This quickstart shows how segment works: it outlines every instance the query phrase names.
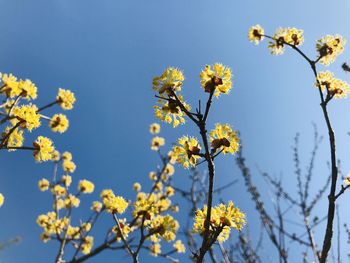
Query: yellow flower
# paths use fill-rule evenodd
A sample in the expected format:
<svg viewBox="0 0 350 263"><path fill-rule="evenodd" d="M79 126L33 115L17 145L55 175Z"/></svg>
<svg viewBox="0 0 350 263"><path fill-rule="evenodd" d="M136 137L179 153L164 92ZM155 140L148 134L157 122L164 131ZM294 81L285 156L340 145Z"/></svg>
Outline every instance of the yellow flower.
<svg viewBox="0 0 350 263"><path fill-rule="evenodd" d="M121 214L124 213L124 212L128 206L128 203L123 197L114 195L113 191L108 189L109 190L103 190L101 194L101 196L103 199L103 203L106 208L107 212L114 214L117 213Z"/></svg>
<svg viewBox="0 0 350 263"><path fill-rule="evenodd" d="M63 159L62 166L62 167L65 172L74 173L74 172L76 168L76 166L74 162L70 160Z"/></svg>
<svg viewBox="0 0 350 263"><path fill-rule="evenodd" d="M150 125L150 133L153 134L158 134L160 131L160 125L158 123L154 123Z"/></svg>
<svg viewBox="0 0 350 263"><path fill-rule="evenodd" d="M97 201L95 201L92 203L91 210L92 210L98 213L99 212L101 211L102 207L102 203Z"/></svg>
<svg viewBox="0 0 350 263"><path fill-rule="evenodd" d="M212 149L215 153L218 149L223 150L223 154L229 153L233 154L237 152L239 148L239 140L236 131L232 131L232 129L229 124L216 124L216 125L215 129L210 132L210 140Z"/></svg>
<svg viewBox="0 0 350 263"><path fill-rule="evenodd" d="M65 186L66 187L68 188L71 184L72 180L72 177L69 175L63 175L62 178L62 182Z"/></svg>
<svg viewBox="0 0 350 263"><path fill-rule="evenodd" d="M72 159L72 154L70 152L66 151L62 154L62 159L64 160L71 161Z"/></svg>
<svg viewBox="0 0 350 263"><path fill-rule="evenodd" d="M340 55L344 50L344 46L346 42L342 37L342 36L338 35L332 36L334 35L327 35L316 41L316 49L318 52L320 57L320 63L326 66L335 61L336 57Z"/></svg>
<svg viewBox="0 0 350 263"><path fill-rule="evenodd" d="M49 125L52 131L55 132L63 133L64 132L68 129L69 123L69 122L66 116L62 114L55 114L51 119Z"/></svg>
<svg viewBox="0 0 350 263"><path fill-rule="evenodd" d="M80 200L75 196L71 194L69 194L69 195L64 201L65 206L66 208L75 207L79 207L80 203Z"/></svg>
<svg viewBox="0 0 350 263"><path fill-rule="evenodd" d="M153 78L153 90L157 91L161 96L165 93L166 93L170 96L172 96L172 93L175 92L181 91L182 83L184 79L183 73L178 69L171 67L170 67L165 70L161 76L156 76L158 77Z"/></svg>
<svg viewBox="0 0 350 263"><path fill-rule="evenodd" d="M178 253L185 253L186 249L184 245L181 240L177 240L173 245L173 246Z"/></svg>
<svg viewBox="0 0 350 263"><path fill-rule="evenodd" d="M150 249L150 254L153 256L157 257L161 252L161 247L159 243L154 243L156 244L152 244L149 249Z"/></svg>
<svg viewBox="0 0 350 263"><path fill-rule="evenodd" d="M174 187L173 189L171 186L167 186L165 189L165 192L167 196L173 196L175 193Z"/></svg>
<svg viewBox="0 0 350 263"><path fill-rule="evenodd" d="M174 240L176 237L176 233L179 227L179 223L171 216L169 215L163 216L159 215L144 223L145 224L149 230L149 232L154 233L153 235L155 239L162 238L166 241L168 242Z"/></svg>
<svg viewBox="0 0 350 263"><path fill-rule="evenodd" d="M166 164L164 171L165 174L169 176L172 176L174 174L175 170L174 166L168 163L169 164Z"/></svg>
<svg viewBox="0 0 350 263"><path fill-rule="evenodd" d="M4 203L5 198L4 198L3 194L0 193L0 207L2 207Z"/></svg>
<svg viewBox="0 0 350 263"><path fill-rule="evenodd" d="M141 189L141 184L139 183L134 183L133 188L136 192L139 192Z"/></svg>
<svg viewBox="0 0 350 263"><path fill-rule="evenodd" d="M57 162L60 160L60 155L59 151L55 150L52 155L52 161Z"/></svg>
<svg viewBox="0 0 350 263"><path fill-rule="evenodd" d="M334 78L334 74L329 71L324 71L326 72L322 72L318 73L317 78L321 86L322 87L320 87L322 91L327 90L327 92L330 96L334 96L334 98L345 98L349 92L349 86L346 82L336 78ZM318 82L316 82L315 87L319 88Z"/></svg>
<svg viewBox="0 0 350 263"><path fill-rule="evenodd" d="M198 159L201 158L198 154L200 153L201 148L199 143L197 139L193 137L184 136L178 139L178 144L173 147L174 156L176 156L177 160L177 162L181 164L187 169L190 165L194 167L196 164Z"/></svg>
<svg viewBox="0 0 350 263"><path fill-rule="evenodd" d="M20 127L24 129L29 129L27 130L31 132L34 129L39 127L41 123L40 122L40 115L37 113L38 109L36 105L30 104L29 105L25 105L19 106L14 107L12 113L20 123Z"/></svg>
<svg viewBox="0 0 350 263"><path fill-rule="evenodd" d="M65 187L62 186L57 184L58 185L56 185L52 188L52 192L56 195L58 196L62 196L66 195L67 192Z"/></svg>
<svg viewBox="0 0 350 263"><path fill-rule="evenodd" d="M246 222L244 213L242 213L237 207L236 208L231 200L228 205L222 204L211 208L211 215L210 226L209 230L211 234L219 233L217 240L220 244L229 238L231 227L237 230L241 230ZM207 213L207 206L203 206L205 207L201 210L197 210L194 223L193 230L196 233L202 234L205 230L204 225Z"/></svg>
<svg viewBox="0 0 350 263"><path fill-rule="evenodd" d="M158 105L154 105L155 115L156 117L164 122L169 123L173 123L173 127L175 128L176 127L180 124L184 124L185 123L185 119L184 117L185 115L178 104L174 98L170 98L166 100L162 99L158 99ZM179 100L188 111L190 111L191 107L185 101L184 103L183 96L179 95L177 96Z"/></svg>
<svg viewBox="0 0 350 263"><path fill-rule="evenodd" d="M58 94L56 98L57 99L57 103L63 108L61 109L67 110L71 110L76 99L75 98L74 93L69 90L64 90L66 89L59 88L59 90Z"/></svg>
<svg viewBox="0 0 350 263"><path fill-rule="evenodd" d="M20 80L18 84L18 88L20 92L21 97L25 98L28 100L32 99L36 99L37 97L37 88L34 83L33 83L28 79L24 80Z"/></svg>
<svg viewBox="0 0 350 263"><path fill-rule="evenodd" d="M94 184L91 182L87 180L80 180L78 186L78 190L82 192L83 193L92 193L94 190Z"/></svg>
<svg viewBox="0 0 350 263"><path fill-rule="evenodd" d="M91 249L92 249L93 245L94 238L92 236L88 236L83 239L83 242L81 247L82 253L86 255L86 254L90 253Z"/></svg>
<svg viewBox="0 0 350 263"><path fill-rule="evenodd" d="M162 137L157 136L153 138L151 144L151 149L155 151L158 151L161 145L162 147L165 143L165 139Z"/></svg>
<svg viewBox="0 0 350 263"><path fill-rule="evenodd" d="M264 29L258 24L254 26L253 26L249 29L248 36L248 38L250 42L254 42L256 45L260 43L264 38Z"/></svg>
<svg viewBox="0 0 350 263"><path fill-rule="evenodd" d="M7 147L19 147L23 146L24 139L23 134L23 130L21 130L18 128L17 128L13 130L12 131L13 127L6 127L5 131L2 134L2 138L6 138L7 136ZM17 149L9 149L9 151L14 151ZM8 137L8 135L11 130L11 133Z"/></svg>
<svg viewBox="0 0 350 263"><path fill-rule="evenodd" d="M126 238L130 235L129 234L133 231L133 227L132 229L128 224L127 225L126 218L122 219L118 219L121 230L122 233L125 239ZM121 240L121 234L119 230L118 226L116 226L112 228L112 231L116 234L116 238L119 243Z"/></svg>
<svg viewBox="0 0 350 263"><path fill-rule="evenodd" d="M152 170L149 174L149 176L150 180L155 181L157 180L157 174L153 171Z"/></svg>
<svg viewBox="0 0 350 263"><path fill-rule="evenodd" d="M16 77L14 75L10 74L3 74L1 77L1 74L0 74L3 85L3 86L1 89L1 93L3 93L7 95L8 97L12 98L16 97L20 95L21 91L18 86L19 86L19 84Z"/></svg>
<svg viewBox="0 0 350 263"><path fill-rule="evenodd" d="M200 79L201 84L205 91L209 93L214 92L214 96L218 98L220 94L228 94L232 87L231 74L231 69L228 67L221 65L223 64L215 63L212 68L210 65L207 65L200 75Z"/></svg>
<svg viewBox="0 0 350 263"><path fill-rule="evenodd" d="M49 188L50 184L48 180L44 178L40 180L39 179L38 186L41 192L42 191L47 191Z"/></svg>
<svg viewBox="0 0 350 263"><path fill-rule="evenodd" d="M35 158L37 162L47 161L52 159L52 155L55 149L54 148L52 141L48 138L41 136L39 136L35 142L34 141L33 145L35 149L33 153Z"/></svg>

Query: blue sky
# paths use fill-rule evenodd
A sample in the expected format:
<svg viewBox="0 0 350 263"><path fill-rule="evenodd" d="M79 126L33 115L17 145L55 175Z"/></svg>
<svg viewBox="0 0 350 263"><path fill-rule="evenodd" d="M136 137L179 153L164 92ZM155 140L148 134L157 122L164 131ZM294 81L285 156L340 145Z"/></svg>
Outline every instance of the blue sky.
<svg viewBox="0 0 350 263"><path fill-rule="evenodd" d="M271 34L280 26L290 26L305 29L304 51L315 56L315 41L323 35L339 33L350 40L349 19L350 4L347 0L325 1L240 1L163 1L73 0L48 1L0 0L1 13L0 20L0 72L12 73L21 78L30 78L39 88L38 104L42 105L52 100L56 95L59 86L75 91L77 102L74 110L67 113L71 124L67 133L57 136L44 127L40 132L54 139L57 149L71 151L78 166L74 179L88 178L96 183L96 194L103 188L112 188L117 193L132 199L132 184L136 181L147 184L149 171L156 168L158 157L149 150L150 138L148 131L149 124L157 120L153 117L154 94L151 88L152 79L170 65L183 69L185 74L184 93L188 101L195 103L203 94L199 84L199 74L204 65L220 62L232 68L234 86L230 94L215 101L209 120L209 128L217 122L227 122L240 131L248 163L256 171L256 167L276 175L283 174L287 187L293 193L294 181L291 146L296 132L301 132L301 150L305 168L313 140L312 121L316 124L321 134L327 136L319 105L319 97L313 86L313 78L308 65L290 49L281 57L270 56L266 41L258 46L249 43L246 36L250 26L259 23ZM29 152L8 153L0 151L0 191L6 196L6 203L0 211L1 228L0 241L19 235L23 238L21 244L0 253L0 262L26 262L30 254L31 262L50 262L56 250L56 243L42 244L39 239L40 229L35 223L37 215L50 210L51 196L38 192L36 184L41 177L50 176L52 166L35 164ZM245 191L233 157L225 156L218 162L216 185L222 185L239 177L239 183L223 195L226 200L232 200L247 213L249 223L254 227L256 216L253 205ZM337 138L337 150L345 174L349 169L349 116L350 104L348 99L331 102L330 112ZM325 137L317 159L315 187L322 184L328 174L328 145ZM168 145L184 134L199 135L191 124L174 129L164 123L161 134L168 140ZM329 68L340 78L349 81L349 75L341 71L340 65L350 57L347 49ZM112 252L96 258L91 262L114 262L117 257L128 263L123 253ZM175 178L176 185L186 187L188 173L178 166ZM345 207L348 198L345 194L340 202L344 206L340 213L345 223L350 217ZM255 172L255 182L264 189L264 180ZM81 201L87 205L95 198L91 196ZM320 206L319 214L325 213L324 206ZM155 260L146 255L144 262ZM344 258L348 248L343 245ZM49 114L56 113L56 109L50 109Z"/></svg>

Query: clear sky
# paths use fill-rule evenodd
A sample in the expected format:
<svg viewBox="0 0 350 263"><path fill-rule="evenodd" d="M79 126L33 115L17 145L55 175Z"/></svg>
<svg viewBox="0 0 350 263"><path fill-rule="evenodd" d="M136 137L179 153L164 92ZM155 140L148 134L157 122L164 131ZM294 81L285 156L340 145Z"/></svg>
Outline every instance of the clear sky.
<svg viewBox="0 0 350 263"><path fill-rule="evenodd" d="M260 23L271 35L278 26L290 26L305 29L304 51L315 57L315 41L323 35L339 33L350 41L350 2L346 0L246 1L179 0L175 1L65 0L54 1L50 0L0 0L0 72L12 73L21 78L30 78L39 88L38 104L42 105L55 97L59 86L75 91L77 102L74 110L67 113L71 123L69 131L57 137L44 127L40 132L54 139L57 149L71 151L78 166L74 180L85 178L96 182L96 195L81 200L85 209L103 188L112 188L116 193L133 198L132 182L148 183L148 172L156 167L159 159L149 148L151 137L148 132L149 124L156 120L153 114L154 94L151 89L152 77L160 74L167 66L183 68L185 76L184 93L188 101L195 103L202 94L198 76L204 65L220 62L232 68L234 86L230 94L215 100L209 122L209 127L218 122L227 122L240 131L248 163L257 172L256 167L275 175L283 174L287 188L295 194L291 146L296 132L301 132L302 167L306 166L313 139L312 121L317 125L321 134L327 136L319 105L319 96L313 86L313 77L307 64L290 49L281 57L270 56L266 41L258 46L248 43L247 36L248 27ZM0 241L19 235L23 238L20 245L8 249L0 254L0 262L46 262L51 262L57 248L57 243L43 244L39 239L41 230L35 223L37 215L50 210L51 196L38 192L37 181L42 177L51 175L51 166L35 164L29 152L8 153L0 151L0 191L6 196L6 203L0 210ZM232 156L224 156L217 166L217 186L222 185L239 177L239 183L224 194L225 200L233 200L248 215L248 221L253 228L257 221L253 205L246 192ZM350 103L349 99L331 102L330 112L337 138L337 150L345 174L349 169L349 117ZM329 174L327 137L320 147L317 163L315 186L321 185ZM191 124L176 129L164 124L161 132L169 144L184 134L199 135ZM129 262L122 252L109 252L91 261L96 262ZM339 78L349 81L349 75L341 71L340 65L350 58L349 48L330 68ZM174 180L177 186L186 187L188 174L179 166ZM346 206L350 197L347 193L342 199L341 215L345 222L350 219ZM259 174L254 173L255 182L269 195ZM344 234L342 250L344 258L348 249ZM145 262L161 262L145 255ZM325 213L325 205L319 207L319 217ZM324 229L320 228L317 235L322 236ZM105 225L98 225L99 229L105 229ZM112 223L108 217L104 222ZM56 108L48 112L55 113Z"/></svg>

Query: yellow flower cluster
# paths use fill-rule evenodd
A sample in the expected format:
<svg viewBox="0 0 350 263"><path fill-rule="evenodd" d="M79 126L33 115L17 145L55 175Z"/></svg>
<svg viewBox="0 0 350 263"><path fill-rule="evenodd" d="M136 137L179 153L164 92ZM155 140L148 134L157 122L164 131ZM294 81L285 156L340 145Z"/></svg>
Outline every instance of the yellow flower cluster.
<svg viewBox="0 0 350 263"><path fill-rule="evenodd" d="M17 77L16 77L11 74L3 74L2 76L0 72L0 77L2 82L2 86L0 89L0 93L4 94L9 98L13 98L20 97L24 98L28 100L37 98L37 88L34 83L32 83L29 79L23 80L19 80L18 82Z"/></svg>
<svg viewBox="0 0 350 263"><path fill-rule="evenodd" d="M6 127L5 131L2 133L2 137L3 139L7 137L7 146L10 147L19 147L23 146L24 139L23 134L23 130L21 130L18 128L13 128L15 127L9 128L11 127ZM9 151L15 151L15 149L9 149ZM9 137L8 135L9 133Z"/></svg>
<svg viewBox="0 0 350 263"><path fill-rule="evenodd" d="M150 125L150 133L155 135L156 134L160 133L160 125L158 123L154 123Z"/></svg>
<svg viewBox="0 0 350 263"><path fill-rule="evenodd" d="M68 173L74 173L74 172L76 169L76 164L74 163L72 159L72 155L71 153L66 151L62 155L62 161L63 159L62 166L63 170Z"/></svg>
<svg viewBox="0 0 350 263"><path fill-rule="evenodd" d="M233 154L237 152L239 148L239 140L236 131L232 131L231 125L227 124L216 124L215 129L210 132L210 139L212 150L214 153L218 150L222 150L224 154L229 153Z"/></svg>
<svg viewBox="0 0 350 263"><path fill-rule="evenodd" d="M164 122L169 123L173 123L173 127L175 128L176 127L180 124L184 124L185 123L185 119L184 117L185 115L178 104L174 98L170 97L168 100L160 99L158 101L158 105L154 105L155 115L156 117ZM178 95L177 97L187 110L190 111L191 107L183 100L183 96L182 95Z"/></svg>
<svg viewBox="0 0 350 263"><path fill-rule="evenodd" d="M248 38L250 42L254 42L256 45L260 43L264 38L264 29L258 24L256 25L251 27L248 32Z"/></svg>
<svg viewBox="0 0 350 263"><path fill-rule="evenodd" d="M94 190L94 184L91 182L87 180L80 180L78 186L78 190L83 193L92 193Z"/></svg>
<svg viewBox="0 0 350 263"><path fill-rule="evenodd" d="M128 206L128 203L123 197L119 196L115 196L115 195L111 189L106 189L102 191L100 195L103 201L103 203L108 213L114 214L118 213L120 214L124 213L124 212Z"/></svg>
<svg viewBox="0 0 350 263"><path fill-rule="evenodd" d="M57 102L62 108L62 109L66 110L70 110L72 109L76 99L75 98L74 93L69 90L64 90L66 89L59 88L59 90L56 100L57 98Z"/></svg>
<svg viewBox="0 0 350 263"><path fill-rule="evenodd" d="M118 227L118 226L113 227L112 230L116 235L117 241L120 242L121 242L122 239L121 238L123 234L124 238L127 238L131 232L135 230L135 228L134 227L130 227L128 223L126 222L126 218L123 219L118 219L119 225L121 230L121 234Z"/></svg>
<svg viewBox="0 0 350 263"><path fill-rule="evenodd" d="M217 238L218 242L222 243L228 239L230 234L231 228L233 228L240 231L246 222L244 213L243 213L236 207L234 205L232 201L230 201L227 206L225 204L221 204L215 207L211 207L211 214L210 227L209 229L210 235L215 236L215 234L219 234ZM202 235L205 230L204 224L207 214L207 206L203 206L205 207L201 210L197 210L193 227L193 231Z"/></svg>
<svg viewBox="0 0 350 263"><path fill-rule="evenodd" d="M47 161L52 159L52 155L55 149L52 142L49 138L41 136L40 135L34 143L33 142L34 150L33 154L34 156L36 161L38 162Z"/></svg>
<svg viewBox="0 0 350 263"><path fill-rule="evenodd" d="M201 85L205 91L209 93L214 92L214 96L219 98L220 94L228 94L232 87L231 75L231 71L229 67L224 66L221 63L217 63L212 66L208 65L205 66L200 75L200 79Z"/></svg>
<svg viewBox="0 0 350 263"><path fill-rule="evenodd" d="M320 58L320 63L326 66L335 61L336 57L340 55L344 50L344 46L346 42L342 37L342 36L338 35L332 36L334 35L326 35L317 41L316 46L316 48L319 54Z"/></svg>
<svg viewBox="0 0 350 263"><path fill-rule="evenodd" d="M67 119L66 115L60 114L55 114L51 119L49 123L49 125L52 131L55 132L63 133L64 132L68 129L69 123L68 119Z"/></svg>
<svg viewBox="0 0 350 263"><path fill-rule="evenodd" d="M298 46L302 44L303 44L304 41L303 30L298 29L294 28L278 28L275 33L273 37L273 41L270 41L268 47L273 55L280 55L284 53L284 46L286 43L294 46Z"/></svg>
<svg viewBox="0 0 350 263"><path fill-rule="evenodd" d="M38 109L36 105L30 104L29 105L25 105L19 106L14 107L12 113L14 117L18 120L16 121L12 121L13 125L15 126L16 124L20 125L21 128L26 129L31 132L34 129L39 127L41 123L40 122L40 115L37 113Z"/></svg>
<svg viewBox="0 0 350 263"><path fill-rule="evenodd" d="M185 253L186 251L186 249L184 245L181 240L177 240L173 245L174 249L179 253Z"/></svg>
<svg viewBox="0 0 350 263"><path fill-rule="evenodd" d="M40 180L39 179L38 186L41 192L42 191L46 191L48 190L50 186L50 182L46 179L44 178Z"/></svg>
<svg viewBox="0 0 350 263"><path fill-rule="evenodd" d="M164 146L165 142L165 139L162 137L156 136L152 138L151 145L151 149L155 151L158 151L161 146Z"/></svg>
<svg viewBox="0 0 350 263"><path fill-rule="evenodd" d="M318 83L319 82L321 86L322 87L320 87L322 91L327 90L327 92L330 96L334 96L334 98L345 98L349 92L349 86L346 82L336 78L334 78L334 74L329 71L324 71L326 72L322 72L318 73L317 78L318 82L316 82L315 85L318 89L319 86Z"/></svg>
<svg viewBox="0 0 350 263"><path fill-rule="evenodd" d="M165 70L161 76L154 77L153 80L153 90L157 91L160 95L167 93L167 95L172 96L173 92L177 92L181 91L182 84L184 80L184 77L182 72L178 69L171 67L170 67Z"/></svg>
<svg viewBox="0 0 350 263"><path fill-rule="evenodd" d="M184 114L179 104L179 102L189 111L190 110L190 106L184 102L183 97L180 93L184 77L180 70L172 67L170 67L165 70L161 76L158 76L153 79L153 90L158 91L159 95L158 105L154 105L155 115L156 117L161 120L168 123L173 123L173 127L177 127L180 123L181 124L185 123Z"/></svg>
<svg viewBox="0 0 350 263"><path fill-rule="evenodd" d="M151 235L151 241L155 243L159 243L161 238L168 242L175 240L176 236L176 233L179 227L179 223L170 215L164 215L166 216L158 215L151 219L153 220L148 220L145 222L145 226L146 226L150 233L155 233Z"/></svg>
<svg viewBox="0 0 350 263"><path fill-rule="evenodd" d="M83 242L81 248L83 254L87 254L90 253L91 249L92 249L93 245L94 238L91 236L87 236L83 238Z"/></svg>
<svg viewBox="0 0 350 263"><path fill-rule="evenodd" d="M190 165L194 167L196 165L197 161L197 160L201 158L199 155L200 153L201 147L197 139L193 137L184 136L178 139L178 145L173 146L173 154L175 158L176 156L176 162L183 165L185 169L189 169Z"/></svg>
<svg viewBox="0 0 350 263"><path fill-rule="evenodd" d="M46 214L39 215L37 219L37 224L41 227L42 227L44 231L42 235L41 236L42 241L46 242L50 240L51 235L61 234L64 229L69 226L69 220L66 216L60 219L58 219L56 212L51 211L53 212L49 212Z"/></svg>

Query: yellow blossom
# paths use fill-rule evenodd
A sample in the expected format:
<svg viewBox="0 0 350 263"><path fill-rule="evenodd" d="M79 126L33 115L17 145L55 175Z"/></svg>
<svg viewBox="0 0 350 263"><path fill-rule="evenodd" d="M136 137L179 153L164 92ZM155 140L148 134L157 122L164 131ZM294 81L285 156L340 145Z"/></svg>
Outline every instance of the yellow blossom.
<svg viewBox="0 0 350 263"><path fill-rule="evenodd" d="M98 213L99 212L101 211L102 207L102 203L97 201L95 201L92 203L91 210L92 210Z"/></svg>
<svg viewBox="0 0 350 263"><path fill-rule="evenodd" d="M101 197L103 198L103 203L106 208L107 212L114 214L117 213L121 214L124 213L124 212L128 206L128 203L123 197L119 196L115 196L113 192L111 192L104 190L100 195L105 194Z"/></svg>
<svg viewBox="0 0 350 263"><path fill-rule="evenodd" d="M163 137L155 136L152 140L151 145L151 149L155 151L158 151L160 147L164 145L165 143L165 139Z"/></svg>
<svg viewBox="0 0 350 263"><path fill-rule="evenodd" d="M342 36L338 35L332 36L334 35L327 35L321 38L322 39L317 40L316 47L320 57L319 62L327 67L330 63L334 62L338 55L339 56L344 50L344 46L346 42L343 38Z"/></svg>
<svg viewBox="0 0 350 263"><path fill-rule="evenodd" d="M219 98L220 94L228 94L232 87L231 74L231 69L228 67L218 63L216 63L211 67L210 65L206 65L205 69L201 72L200 76L200 80L201 84L205 91L209 93L214 92L214 96Z"/></svg>
<svg viewBox="0 0 350 263"><path fill-rule="evenodd" d="M93 242L94 240L92 236L88 236L83 239L83 242L81 247L82 253L86 255L86 254L90 253L91 250L93 246Z"/></svg>
<svg viewBox="0 0 350 263"><path fill-rule="evenodd" d="M72 177L69 175L63 175L62 178L62 183L66 186L64 187L68 187L70 186L72 181Z"/></svg>
<svg viewBox="0 0 350 263"><path fill-rule="evenodd" d="M29 105L15 106L12 111L13 117L14 115L19 122L21 128L26 129L31 132L34 129L39 127L41 123L40 122L40 115L37 113L38 109L36 105L30 104Z"/></svg>
<svg viewBox="0 0 350 263"><path fill-rule="evenodd" d="M48 138L41 136L39 136L35 142L34 141L33 145L35 149L33 153L33 154L37 162L47 161L52 159L52 155L55 149L54 148L52 141Z"/></svg>
<svg viewBox="0 0 350 263"><path fill-rule="evenodd" d="M49 125L52 131L55 132L63 133L64 132L68 129L69 123L69 122L66 116L62 114L55 114L51 119Z"/></svg>
<svg viewBox="0 0 350 263"><path fill-rule="evenodd" d="M152 170L149 174L149 178L153 181L157 180L157 174L153 171Z"/></svg>
<svg viewBox="0 0 350 263"><path fill-rule="evenodd" d="M334 96L334 98L345 98L349 92L349 86L346 82L336 78L335 79L333 73L332 73L328 71L324 71L326 72L322 72L318 73L317 78L318 82L315 82L315 87L319 88L318 81L319 82L321 86L322 87L320 87L322 91L327 90L327 92L330 96Z"/></svg>
<svg viewBox="0 0 350 263"><path fill-rule="evenodd" d="M237 230L241 230L246 222L244 213L242 213L237 207L236 208L231 200L228 205L222 204L211 208L211 216L209 232L214 233L220 233L217 239L220 244L229 238L231 227ZM205 207L201 210L197 210L193 227L193 231L196 233L202 234L205 230L204 226L207 214L207 206L203 206Z"/></svg>
<svg viewBox="0 0 350 263"><path fill-rule="evenodd" d="M158 123L154 123L150 125L150 133L153 134L158 134L160 131L160 125Z"/></svg>
<svg viewBox="0 0 350 263"><path fill-rule="evenodd" d="M55 195L60 196L66 195L66 188L58 184L56 185L52 188L52 191Z"/></svg>
<svg viewBox="0 0 350 263"><path fill-rule="evenodd" d="M78 190L82 192L83 193L92 193L94 190L94 184L91 182L87 180L80 180L78 186Z"/></svg>
<svg viewBox="0 0 350 263"><path fill-rule="evenodd" d="M304 31L299 29L293 28L278 28L275 33L273 37L273 41L270 41L268 47L273 55L280 55L284 53L284 48L286 43L291 44L289 45L297 46L301 45L304 41L303 32Z"/></svg>
<svg viewBox="0 0 350 263"><path fill-rule="evenodd" d="M186 168L189 168L190 165L194 167L196 165L197 161L200 157L198 154L200 154L201 147L197 139L193 137L184 136L178 139L178 144L173 147L174 156L178 157L177 158L177 162L181 164Z"/></svg>
<svg viewBox="0 0 350 263"><path fill-rule="evenodd" d="M59 88L59 90L56 100L57 98L57 103L63 108L61 109L67 110L71 110L76 99L75 98L74 93L69 90L64 90L66 89Z"/></svg>
<svg viewBox="0 0 350 263"><path fill-rule="evenodd" d="M176 98L170 98L165 100L163 99L159 99L158 101L158 105L154 105L155 115L156 117L164 122L169 123L173 123L173 127L175 128L176 127L180 124L184 124L185 123L185 119L184 117L185 115L179 105L175 99ZM187 111L190 111L191 107L183 100L183 96L178 94L178 98Z"/></svg>
<svg viewBox="0 0 350 263"><path fill-rule="evenodd" d="M236 131L232 131L232 129L229 124L216 124L215 129L210 132L210 140L212 149L214 152L218 150L223 150L223 154L229 153L233 154L237 152L239 148L239 140Z"/></svg>
<svg viewBox="0 0 350 263"><path fill-rule="evenodd" d="M66 151L62 154L62 159L67 161L71 161L72 159L72 154L70 152Z"/></svg>
<svg viewBox="0 0 350 263"><path fill-rule="evenodd" d="M139 183L134 183L133 188L136 192L139 192L141 189L141 184Z"/></svg>
<svg viewBox="0 0 350 263"><path fill-rule="evenodd" d="M7 147L19 147L23 146L24 139L23 134L23 130L19 129L20 128L6 127L5 131L2 134L2 138L7 138L7 144L6 142ZM9 151L14 151L17 149L9 149ZM10 134L10 135L7 134L11 133Z"/></svg>
<svg viewBox="0 0 350 263"><path fill-rule="evenodd" d="M76 166L74 162L73 161L64 159L62 163L62 167L65 172L74 173L74 172L76 168Z"/></svg>
<svg viewBox="0 0 350 263"><path fill-rule="evenodd" d="M173 245L173 246L178 253L185 253L186 249L184 245L181 240L177 240Z"/></svg>
<svg viewBox="0 0 350 263"><path fill-rule="evenodd" d="M121 234L126 238L129 236L130 232L134 231L133 230L133 228L129 226L130 225L126 222L126 218L122 219L118 219L119 225L121 229L121 233L118 227L118 226L113 227L112 231L116 234L117 241L120 242L121 240Z"/></svg>
<svg viewBox="0 0 350 263"><path fill-rule="evenodd" d="M258 24L254 26L253 26L249 29L248 36L248 38L250 42L254 42L257 46L258 43L264 39L264 29Z"/></svg>
<svg viewBox="0 0 350 263"><path fill-rule="evenodd" d="M156 76L158 77L153 78L153 90L157 91L161 96L165 93L166 93L171 96L173 92L176 92L181 91L182 83L184 79L183 73L178 69L171 67L170 67L165 70L161 76Z"/></svg>
<svg viewBox="0 0 350 263"><path fill-rule="evenodd" d="M173 196L175 193L175 191L173 187L169 186L168 185L165 189L165 192L167 196Z"/></svg>
<svg viewBox="0 0 350 263"><path fill-rule="evenodd" d="M156 244L152 244L149 249L150 249L150 254L153 256L157 257L161 252L161 247L159 243L154 243Z"/></svg>
<svg viewBox="0 0 350 263"><path fill-rule="evenodd" d="M36 99L37 97L37 88L34 83L33 83L28 79L24 80L20 80L18 84L18 87L21 97L25 98L28 100L32 99Z"/></svg>
<svg viewBox="0 0 350 263"><path fill-rule="evenodd" d="M69 194L69 195L64 201L65 206L66 208L75 207L79 207L80 203L80 199L75 196L71 194Z"/></svg>
<svg viewBox="0 0 350 263"><path fill-rule="evenodd" d="M52 154L52 161L57 162L60 160L60 155L59 151L55 150Z"/></svg>
<svg viewBox="0 0 350 263"><path fill-rule="evenodd" d="M46 179L44 178L40 180L39 179L38 186L41 192L42 191L47 191L49 189L50 185L49 181Z"/></svg>

